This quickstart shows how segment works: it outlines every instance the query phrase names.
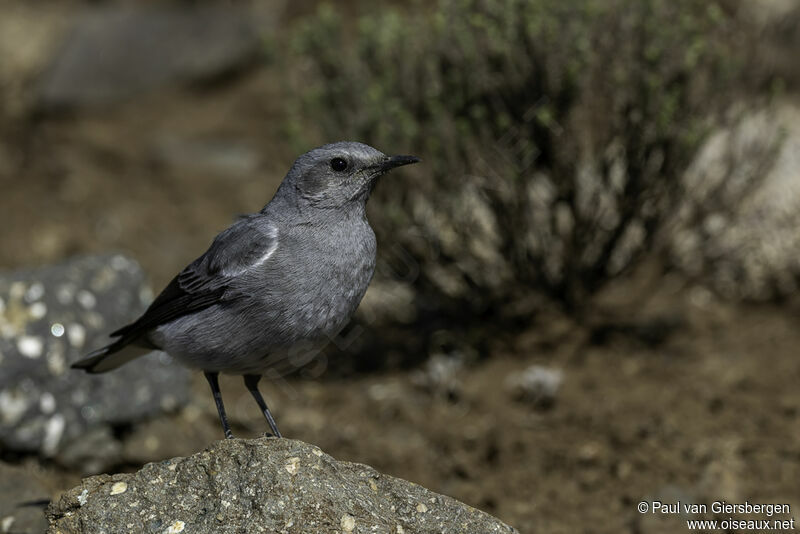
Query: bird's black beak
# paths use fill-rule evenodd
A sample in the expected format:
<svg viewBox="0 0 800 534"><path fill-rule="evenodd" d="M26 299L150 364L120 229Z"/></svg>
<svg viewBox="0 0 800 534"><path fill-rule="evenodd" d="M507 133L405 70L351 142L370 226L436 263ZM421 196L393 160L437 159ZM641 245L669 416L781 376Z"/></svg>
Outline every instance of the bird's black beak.
<svg viewBox="0 0 800 534"><path fill-rule="evenodd" d="M408 155L394 155L386 158L383 162L379 164L379 169L382 174L394 168L405 165L417 163L421 160L417 157Z"/></svg>

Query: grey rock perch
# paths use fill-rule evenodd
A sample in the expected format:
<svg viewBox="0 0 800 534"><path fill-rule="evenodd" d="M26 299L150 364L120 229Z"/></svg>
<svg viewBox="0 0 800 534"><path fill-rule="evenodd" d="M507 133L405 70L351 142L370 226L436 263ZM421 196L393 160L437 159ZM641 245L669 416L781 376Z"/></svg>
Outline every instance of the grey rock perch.
<svg viewBox="0 0 800 534"><path fill-rule="evenodd" d="M446 496L437 494L415 484L380 473L367 465L337 461L314 446L288 439L263 438L255 440L225 440L216 442L204 451L189 457L148 464L138 473L95 476L87 479L51 504L48 510L49 534L83 534L116 532L159 533L306 533L438 533L513 533L517 531L491 516Z"/></svg>

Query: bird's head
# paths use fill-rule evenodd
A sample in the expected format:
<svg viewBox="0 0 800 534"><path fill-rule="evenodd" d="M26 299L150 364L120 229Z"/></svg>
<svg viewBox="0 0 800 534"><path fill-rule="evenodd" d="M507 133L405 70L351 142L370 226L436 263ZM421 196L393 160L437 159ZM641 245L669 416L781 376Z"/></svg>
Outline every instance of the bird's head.
<svg viewBox="0 0 800 534"><path fill-rule="evenodd" d="M371 146L356 142L338 142L316 148L304 154L297 159L284 180L281 189L288 188L283 194L289 194L297 199L299 203L320 208L340 208L352 204L363 206L379 177L395 167L418 162L420 160L413 156L388 156Z"/></svg>

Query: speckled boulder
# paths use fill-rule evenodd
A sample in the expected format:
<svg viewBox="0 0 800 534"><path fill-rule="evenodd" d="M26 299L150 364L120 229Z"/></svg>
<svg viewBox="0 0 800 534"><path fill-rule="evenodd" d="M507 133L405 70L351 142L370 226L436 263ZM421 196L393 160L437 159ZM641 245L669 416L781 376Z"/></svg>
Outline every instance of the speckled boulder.
<svg viewBox="0 0 800 534"><path fill-rule="evenodd" d="M120 255L77 258L62 264L0 275L0 449L37 453L94 473L115 461L121 447L113 439L111 426L124 424L185 403L189 394L189 372L173 363L162 353L154 353L104 375L90 375L68 367L87 352L104 344L110 331L137 317L152 296L144 283L144 275L136 263Z"/></svg>
<svg viewBox="0 0 800 534"><path fill-rule="evenodd" d="M207 449L190 457L149 464L136 474L101 475L89 478L51 504L48 510L49 534L83 534L107 532L173 533L315 533L476 533L512 533L517 531L494 518L449 497L434 493L418 485L380 473L366 465L338 461L311 445L287 439L264 438L256 440L227 440L215 442Z"/></svg>

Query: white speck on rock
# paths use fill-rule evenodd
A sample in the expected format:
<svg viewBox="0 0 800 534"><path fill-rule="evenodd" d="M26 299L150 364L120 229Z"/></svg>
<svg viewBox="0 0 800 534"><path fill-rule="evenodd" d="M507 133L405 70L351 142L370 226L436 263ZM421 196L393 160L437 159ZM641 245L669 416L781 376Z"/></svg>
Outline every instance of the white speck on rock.
<svg viewBox="0 0 800 534"><path fill-rule="evenodd" d="M64 416L60 414L55 414L49 419L45 425L45 434L42 443L42 452L47 456L53 456L57 450L59 444L64 432L66 422Z"/></svg>
<svg viewBox="0 0 800 534"><path fill-rule="evenodd" d="M19 390L4 390L0 392L0 421L5 425L13 425L17 423L23 415L27 409L29 404L29 398L24 395Z"/></svg>
<svg viewBox="0 0 800 534"><path fill-rule="evenodd" d="M9 296L11 300L20 300L26 292L26 287L24 283L20 281L16 281L11 284L9 290Z"/></svg>
<svg viewBox="0 0 800 534"><path fill-rule="evenodd" d="M117 271L121 271L126 269L130 266L130 261L122 255L116 255L111 258L110 263L111 267Z"/></svg>
<svg viewBox="0 0 800 534"><path fill-rule="evenodd" d="M423 503L418 503L416 507L417 512L422 513L424 513L428 511L428 507Z"/></svg>
<svg viewBox="0 0 800 534"><path fill-rule="evenodd" d="M355 519L352 515L348 514L344 514L342 517L340 522L342 530L345 532L353 532L355 529Z"/></svg>
<svg viewBox="0 0 800 534"><path fill-rule="evenodd" d="M113 484L110 491L109 495L116 495L124 493L127 491L128 484L124 481L120 481Z"/></svg>
<svg viewBox="0 0 800 534"><path fill-rule="evenodd" d="M13 338L17 336L17 330L12 323L4 322L0 322L0 336L5 339Z"/></svg>
<svg viewBox="0 0 800 534"><path fill-rule="evenodd" d="M88 491L87 489L83 489L81 493L79 495L77 499L79 504L81 506L85 505L88 501Z"/></svg>
<svg viewBox="0 0 800 534"><path fill-rule="evenodd" d="M150 451L156 451L160 444L159 438L153 435L151 435L144 439L144 448Z"/></svg>
<svg viewBox="0 0 800 534"><path fill-rule="evenodd" d="M77 323L73 323L68 326L66 330L68 339L70 343L73 347L80 348L84 345L86 336L86 332L85 328L81 325Z"/></svg>
<svg viewBox="0 0 800 534"><path fill-rule="evenodd" d="M44 296L45 292L45 288L43 284L39 282L36 282L29 287L25 293L24 298L28 302L34 302L40 299Z"/></svg>
<svg viewBox="0 0 800 534"><path fill-rule="evenodd" d="M64 353L65 352L64 345L59 343L52 343L50 346L46 356L48 369L53 376L61 376L66 370L66 363Z"/></svg>
<svg viewBox="0 0 800 534"><path fill-rule="evenodd" d="M185 523L179 520L175 520L165 531L164 530L165 534L175 534L179 533L183 531L185 527Z"/></svg>
<svg viewBox="0 0 800 534"><path fill-rule="evenodd" d="M153 291L148 287L145 286L140 289L139 294L139 299L142 305L148 306L153 300L154 296Z"/></svg>
<svg viewBox="0 0 800 534"><path fill-rule="evenodd" d="M60 323L57 322L52 324L50 329L51 333L54 337L61 337L64 335L65 331L65 327Z"/></svg>
<svg viewBox="0 0 800 534"><path fill-rule="evenodd" d="M0 532L6 533L10 532L13 525L15 521L15 516L4 516L0 521Z"/></svg>
<svg viewBox="0 0 800 534"><path fill-rule="evenodd" d="M396 525L396 534L405 534L405 530L404 529L400 524Z"/></svg>
<svg viewBox="0 0 800 534"><path fill-rule="evenodd" d="M34 302L29 308L29 313L31 317L36 320L43 318L47 312L47 305L43 302Z"/></svg>
<svg viewBox="0 0 800 534"><path fill-rule="evenodd" d="M69 284L65 284L58 287L56 291L56 298L60 304L64 305L68 305L72 303L74 298L76 289L74 285Z"/></svg>
<svg viewBox="0 0 800 534"><path fill-rule="evenodd" d="M94 407L90 406L83 406L81 409L81 415L86 421L91 422L96 421L98 417L97 411Z"/></svg>
<svg viewBox="0 0 800 534"><path fill-rule="evenodd" d="M162 399L160 403L161 409L168 412L176 409L178 405L178 399L172 395L166 394Z"/></svg>
<svg viewBox="0 0 800 534"><path fill-rule="evenodd" d="M94 312L87 312L84 317L84 323L88 325L92 328L98 330L103 328L105 323L103 316L101 314Z"/></svg>
<svg viewBox="0 0 800 534"><path fill-rule="evenodd" d="M19 338L17 342L17 350L24 356L33 359L39 358L42 354L44 346L43 341L37 337L26 335Z"/></svg>
<svg viewBox="0 0 800 534"><path fill-rule="evenodd" d="M50 392L46 392L41 395L39 402L39 406L41 411L46 414L51 414L55 411L56 403L55 398Z"/></svg>
<svg viewBox="0 0 800 534"><path fill-rule="evenodd" d="M299 457L292 457L288 459L287 463L284 467L288 473L293 475L297 472L300 459Z"/></svg>
<svg viewBox="0 0 800 534"><path fill-rule="evenodd" d="M96 304L96 299L95 295L88 291L84 289L79 291L76 297L79 304L84 308L88 310L94 308Z"/></svg>

